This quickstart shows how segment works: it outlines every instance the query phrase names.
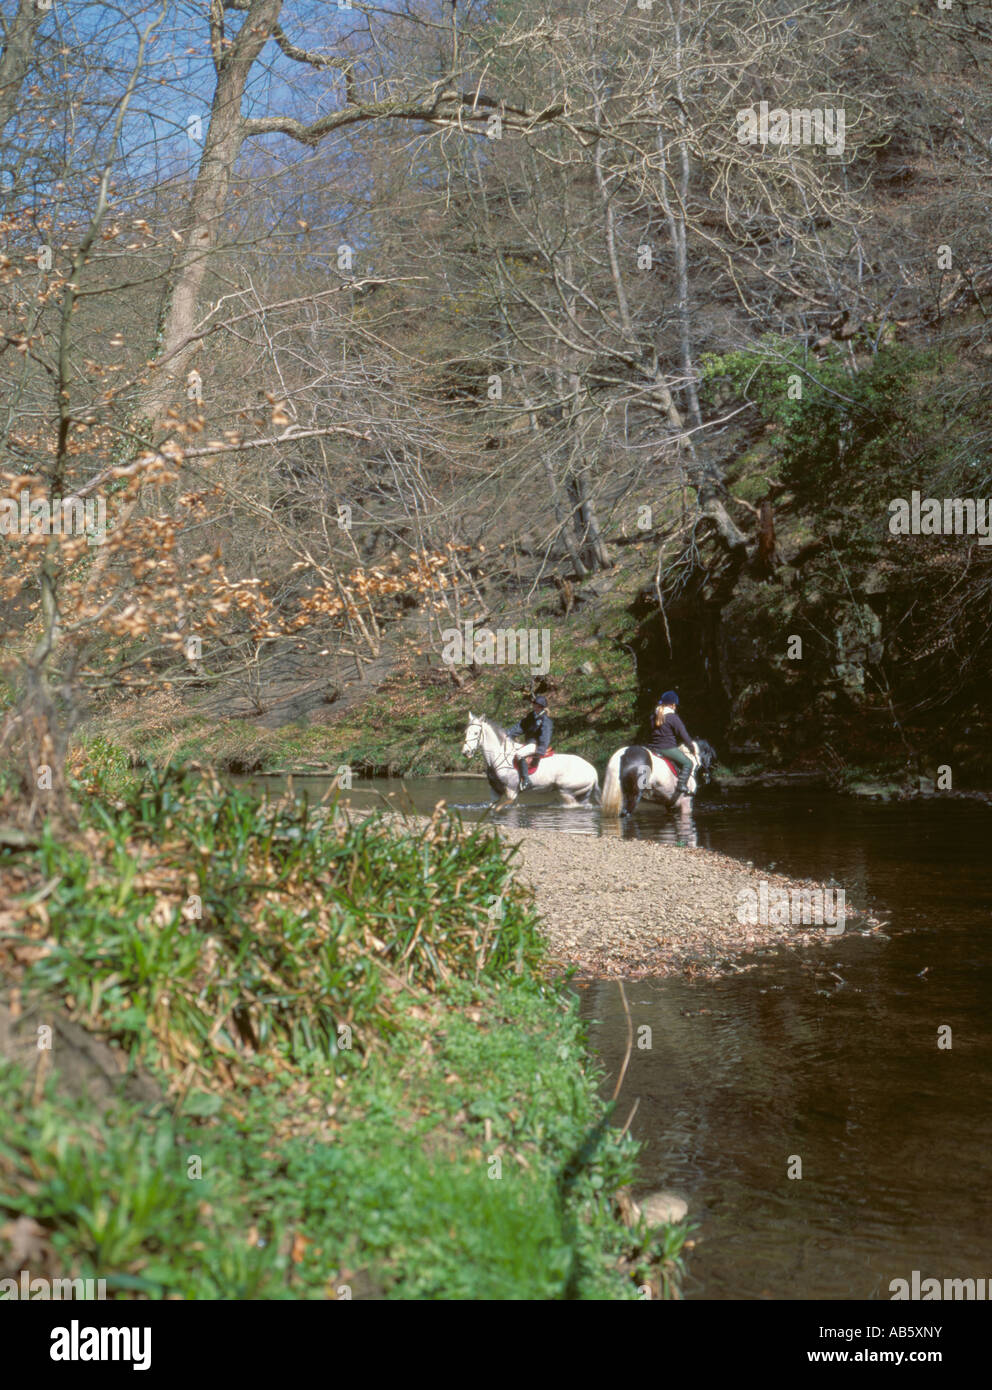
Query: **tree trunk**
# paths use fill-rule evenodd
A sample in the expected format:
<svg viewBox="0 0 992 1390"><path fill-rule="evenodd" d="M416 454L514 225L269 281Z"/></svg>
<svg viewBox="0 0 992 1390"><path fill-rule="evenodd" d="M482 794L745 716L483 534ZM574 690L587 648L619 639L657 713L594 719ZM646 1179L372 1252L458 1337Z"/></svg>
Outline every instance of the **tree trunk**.
<svg viewBox="0 0 992 1390"><path fill-rule="evenodd" d="M589 494L587 480L584 473L572 472L567 479L567 489L571 507L571 520L578 550L586 569L590 571L611 568L612 561L600 531L594 503Z"/></svg>
<svg viewBox="0 0 992 1390"><path fill-rule="evenodd" d="M252 0L245 19L233 43L220 55L215 54L218 76L198 172L182 232L184 241L162 318L161 340L151 381L142 398L141 413L153 428L160 428L170 405L174 403L199 343L189 341L197 324L197 307L211 252L216 244L237 161L245 135L242 103L249 74L278 20L283 0Z"/></svg>
<svg viewBox="0 0 992 1390"><path fill-rule="evenodd" d="M21 793L17 816L22 826L38 826L46 822L58 828L70 824L74 817L73 804L66 780L65 764L72 721L59 706L48 682L44 666L31 666L26 669L24 682L15 705L5 718L0 743L11 750Z"/></svg>
<svg viewBox="0 0 992 1390"><path fill-rule="evenodd" d="M36 5L36 0L19 0L17 12L11 21L5 25L3 50L0 56L0 132L12 120L20 103L21 89L33 61L35 38L45 12Z"/></svg>

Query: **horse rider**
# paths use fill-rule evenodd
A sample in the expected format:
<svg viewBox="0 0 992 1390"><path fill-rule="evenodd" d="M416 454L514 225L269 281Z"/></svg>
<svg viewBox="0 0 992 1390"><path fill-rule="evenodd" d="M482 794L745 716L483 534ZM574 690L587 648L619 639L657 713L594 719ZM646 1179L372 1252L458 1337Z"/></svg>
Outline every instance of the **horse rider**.
<svg viewBox="0 0 992 1390"><path fill-rule="evenodd" d="M529 757L540 758L547 752L551 745L553 725L548 713L548 700L544 695L538 695L533 698L531 711L526 714L522 720L506 731L512 737L522 737L529 741L515 754L514 762L520 781L520 790L532 789L533 785L528 774L527 762Z"/></svg>
<svg viewBox="0 0 992 1390"><path fill-rule="evenodd" d="M687 790L689 779L695 767L691 738L684 724L676 711L679 704L679 697L675 691L666 691L660 698L653 714L651 736L648 747L653 754L667 759L679 768L678 777L671 804L674 806Z"/></svg>

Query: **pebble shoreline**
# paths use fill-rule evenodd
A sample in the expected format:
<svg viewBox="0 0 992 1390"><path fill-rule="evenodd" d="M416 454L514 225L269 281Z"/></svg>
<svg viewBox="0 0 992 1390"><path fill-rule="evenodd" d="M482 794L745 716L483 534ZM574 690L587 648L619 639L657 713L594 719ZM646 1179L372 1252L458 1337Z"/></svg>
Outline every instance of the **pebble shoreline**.
<svg viewBox="0 0 992 1390"><path fill-rule="evenodd" d="M737 918L740 890L766 882L771 898L781 889L826 888L824 884L755 869L746 863L708 849L676 847L653 842L567 834L530 828L499 829L504 840L519 847L513 861L516 874L533 888L554 963L577 967L579 975L599 978L661 976L711 977L735 968L737 957L762 949L837 943L843 937L827 933L827 926L742 925ZM882 923L847 903L845 929L876 930Z"/></svg>

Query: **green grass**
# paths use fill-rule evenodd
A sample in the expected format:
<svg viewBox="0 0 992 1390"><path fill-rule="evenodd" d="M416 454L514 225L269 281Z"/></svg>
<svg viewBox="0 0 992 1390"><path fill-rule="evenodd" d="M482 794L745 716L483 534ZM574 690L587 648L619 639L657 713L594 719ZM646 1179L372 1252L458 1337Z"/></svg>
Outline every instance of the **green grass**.
<svg viewBox="0 0 992 1390"><path fill-rule="evenodd" d="M98 749L80 836L72 843L46 836L32 863L45 894L22 890L14 926L0 936L0 970L28 1001L68 1010L158 1084L160 1103L115 1103L101 1114L81 1096L11 1065L0 1072L0 1222L27 1214L42 1226L47 1264L72 1277L104 1278L116 1297L326 1298L347 1286L357 1296L438 1299L636 1298L641 1285L669 1295L678 1287L686 1227L629 1230L619 1219L615 1194L635 1176L637 1146L611 1127L573 995L549 980L530 894L512 879L510 854L494 832L439 817L426 826L320 817L303 801L268 804L247 791L166 772L133 786L107 749ZM16 952L26 945L37 948L26 966Z"/></svg>
<svg viewBox="0 0 992 1390"><path fill-rule="evenodd" d="M600 1123L602 1107L582 1066L584 1055L579 1019L522 990L503 999L476 993L488 1012L484 1029L455 1009L440 1030L423 1024L409 1028L408 1043L432 1038L436 1052L399 1076L395 1057L381 1057L353 1080L344 1101L317 1057L306 1073L307 1099L321 1109L338 1102L334 1135L280 1137L290 1103L275 1085L261 1089L237 1119L224 1115L211 1119L117 1108L96 1125L84 1106L60 1100L50 1087L41 1105L34 1103L30 1079L11 1069L0 1081L0 1100L7 1118L0 1151L5 1180L0 1206L8 1215L29 1214L46 1228L60 1267L79 1277L106 1278L110 1295L201 1298L323 1298L349 1282L353 1290L404 1298L481 1299L636 1298L640 1284L655 1276L668 1240L667 1276L677 1276L685 1228L652 1234L626 1231L611 1214L609 1194L632 1176L636 1147Z"/></svg>

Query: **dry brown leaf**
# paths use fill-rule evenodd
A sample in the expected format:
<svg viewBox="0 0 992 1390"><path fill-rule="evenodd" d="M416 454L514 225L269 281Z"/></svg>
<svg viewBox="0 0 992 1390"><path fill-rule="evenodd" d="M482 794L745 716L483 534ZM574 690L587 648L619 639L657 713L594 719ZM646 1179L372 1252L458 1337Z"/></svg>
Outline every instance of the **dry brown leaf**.
<svg viewBox="0 0 992 1390"><path fill-rule="evenodd" d="M10 1251L6 1266L13 1270L39 1265L47 1248L48 1234L45 1229L31 1217L22 1215L0 1229L0 1237L10 1245Z"/></svg>

